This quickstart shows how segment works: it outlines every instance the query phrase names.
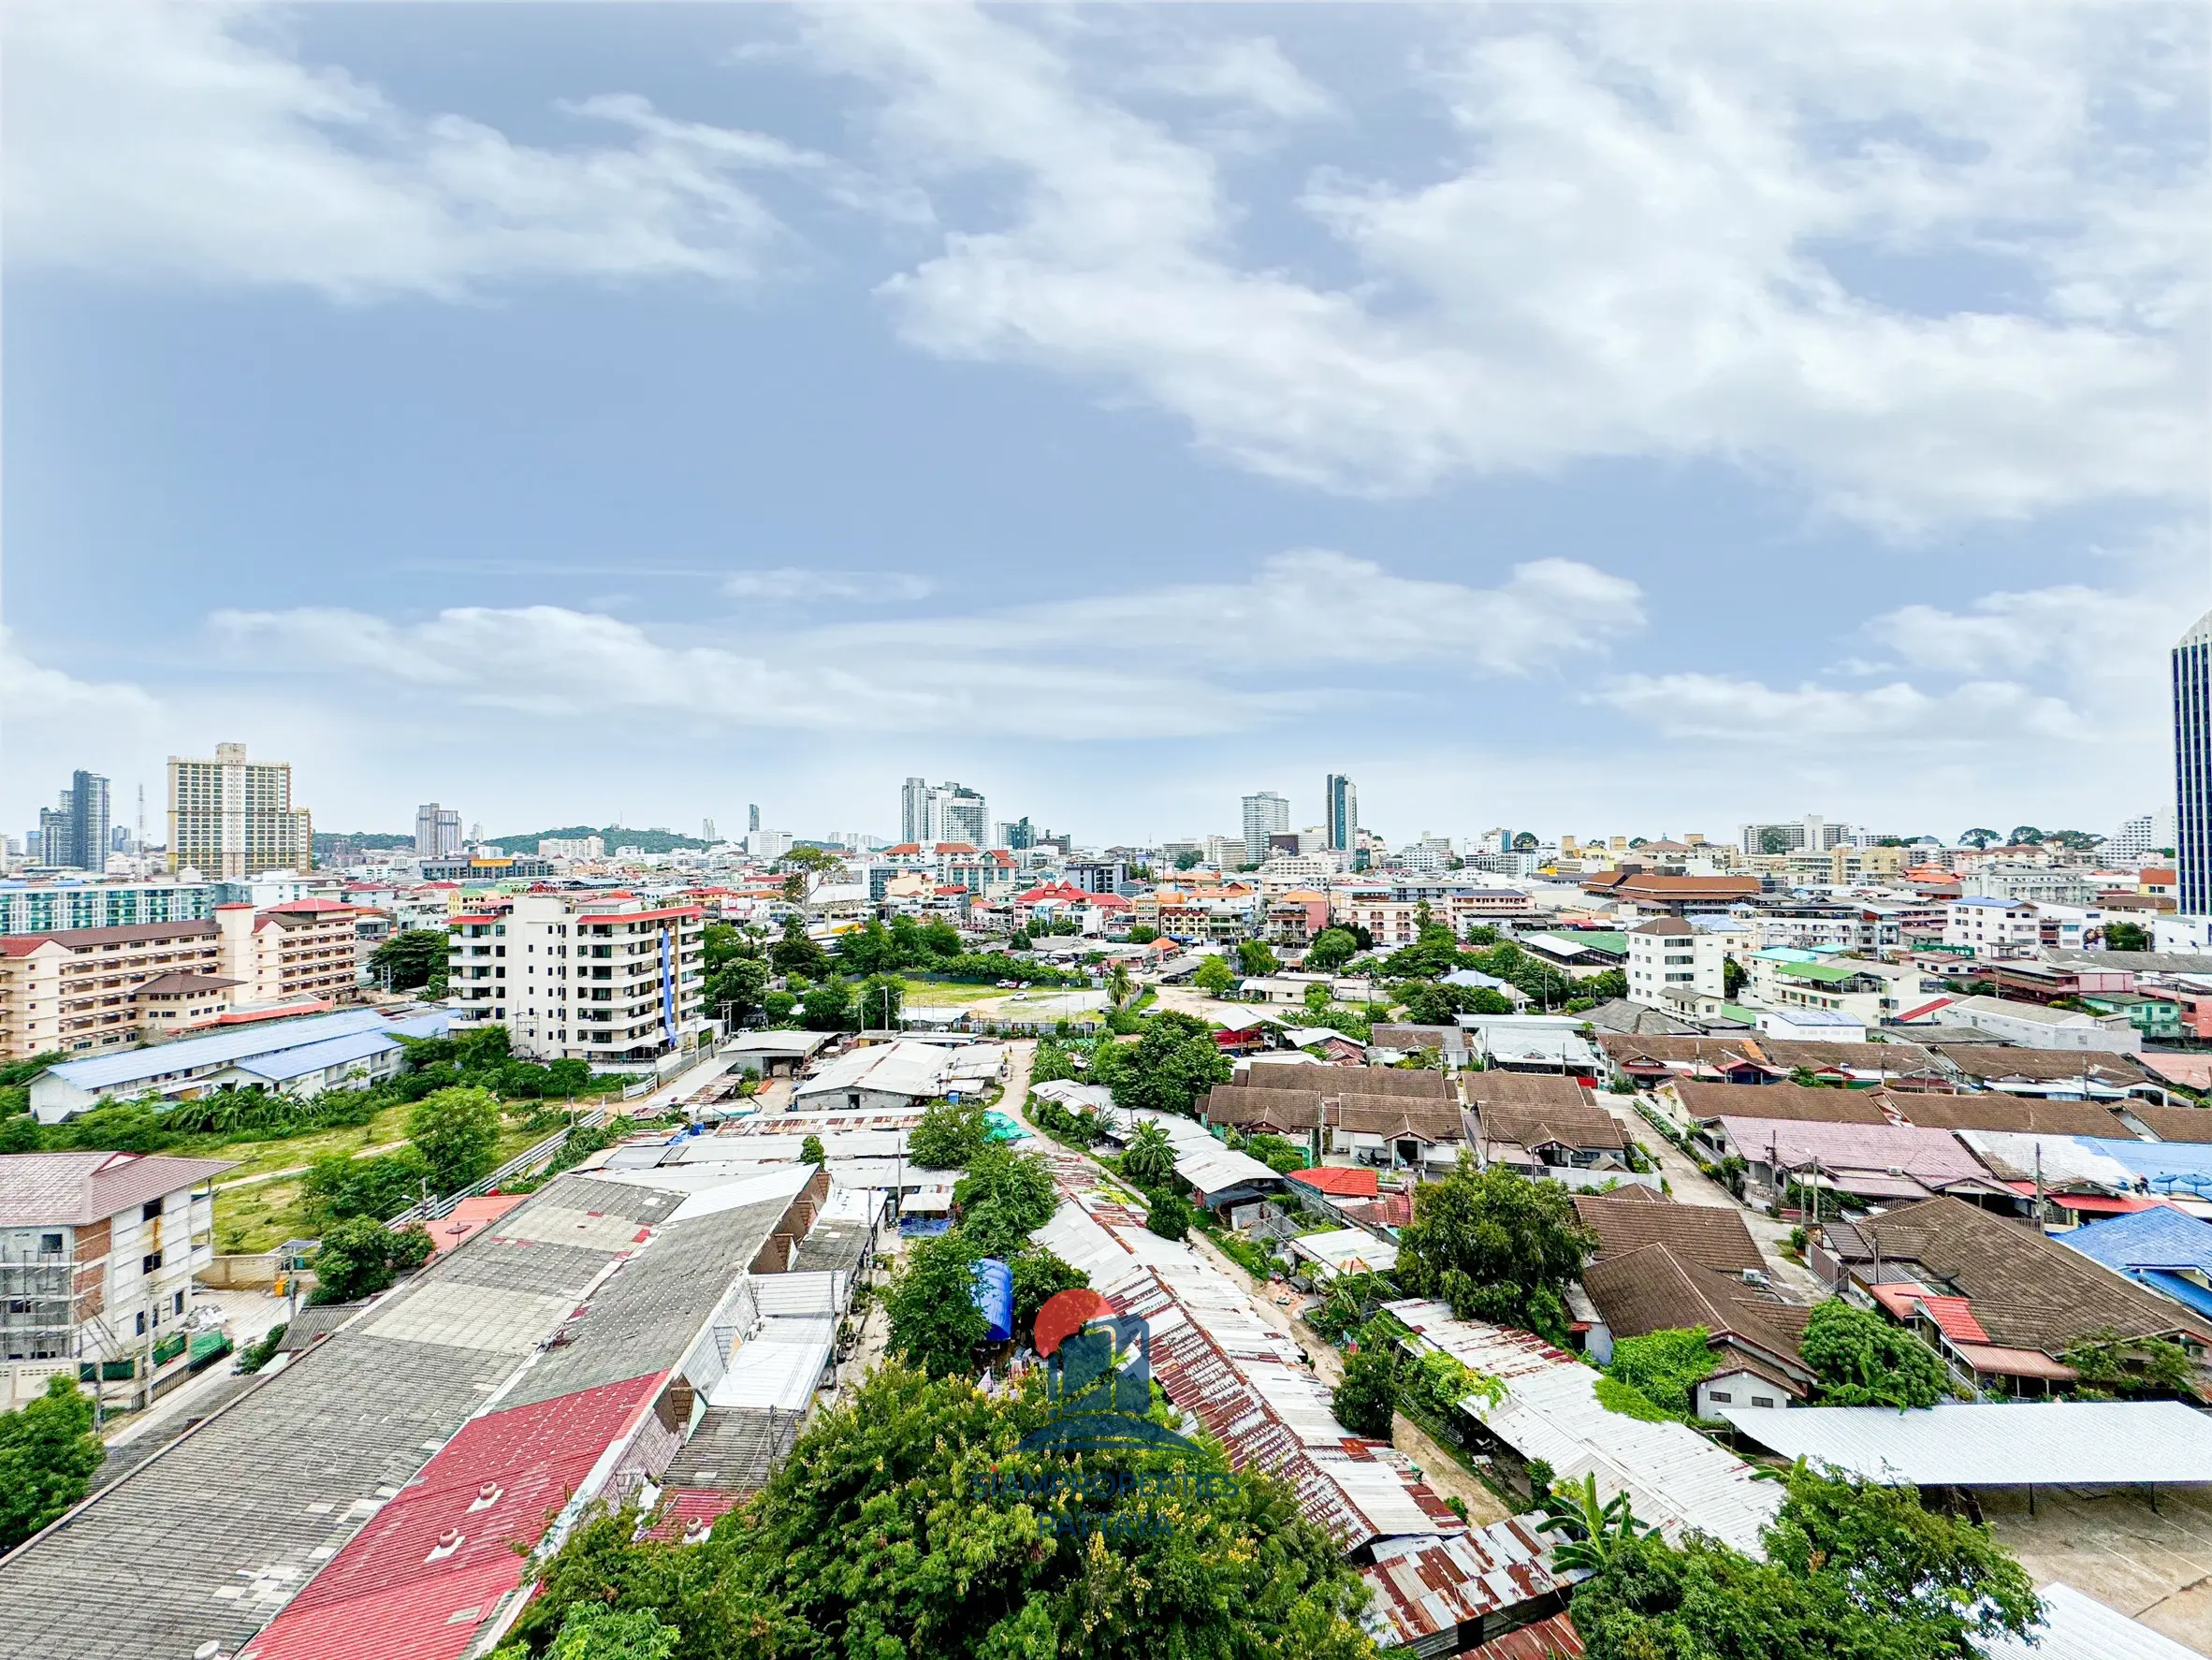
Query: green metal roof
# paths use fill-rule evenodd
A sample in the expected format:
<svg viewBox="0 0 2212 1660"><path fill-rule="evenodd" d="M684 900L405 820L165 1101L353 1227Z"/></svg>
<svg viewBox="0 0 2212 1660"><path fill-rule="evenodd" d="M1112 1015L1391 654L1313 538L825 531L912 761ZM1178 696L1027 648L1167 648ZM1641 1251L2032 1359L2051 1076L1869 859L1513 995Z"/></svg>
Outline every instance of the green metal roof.
<svg viewBox="0 0 2212 1660"><path fill-rule="evenodd" d="M1863 971L1859 967L1838 964L1811 963L1784 963L1776 965L1775 972L1787 978L1810 980L1826 983L1837 983L1858 977Z"/></svg>

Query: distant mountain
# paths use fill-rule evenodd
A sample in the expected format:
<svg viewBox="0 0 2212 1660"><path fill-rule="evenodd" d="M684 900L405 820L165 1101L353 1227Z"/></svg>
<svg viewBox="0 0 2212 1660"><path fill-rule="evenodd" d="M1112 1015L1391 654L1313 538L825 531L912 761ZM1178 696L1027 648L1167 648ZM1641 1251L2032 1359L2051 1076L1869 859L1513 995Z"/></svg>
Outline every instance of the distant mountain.
<svg viewBox="0 0 2212 1660"><path fill-rule="evenodd" d="M647 852L661 853L681 849L701 849L711 845L698 838L662 830L644 830L612 826L574 825L513 836L495 837L488 839L511 852L533 852L542 839L574 840L594 836L602 837L610 855L618 847L635 847Z"/></svg>

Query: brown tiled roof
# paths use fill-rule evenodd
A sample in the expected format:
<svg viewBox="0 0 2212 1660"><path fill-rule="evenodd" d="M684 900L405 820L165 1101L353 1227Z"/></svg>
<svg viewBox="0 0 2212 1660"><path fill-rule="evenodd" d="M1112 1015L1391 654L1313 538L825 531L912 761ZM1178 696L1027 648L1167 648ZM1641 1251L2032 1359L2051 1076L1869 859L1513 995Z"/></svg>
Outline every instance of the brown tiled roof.
<svg viewBox="0 0 2212 1660"><path fill-rule="evenodd" d="M1575 1109L1590 1107L1593 1101L1587 1086L1580 1080L1553 1073L1524 1073L1497 1070L1489 1070L1470 1074L1465 1081L1469 1103L1478 1108L1521 1108L1549 1107Z"/></svg>
<svg viewBox="0 0 2212 1660"><path fill-rule="evenodd" d="M1396 1137L1411 1137L1440 1144L1460 1143L1464 1140L1459 1107L1451 1103L1397 1097L1345 1096L1330 1109L1330 1123L1349 1132Z"/></svg>
<svg viewBox="0 0 2212 1660"><path fill-rule="evenodd" d="M2140 1101L2130 1101L2127 1110L2163 1142L2212 1143L2212 1111L2199 1108L2155 1106Z"/></svg>
<svg viewBox="0 0 2212 1660"><path fill-rule="evenodd" d="M2044 1083L2081 1079L2085 1070L2092 1081L2123 1086L2146 1081L2144 1070L2129 1056L2112 1052L2037 1049L1982 1044L1943 1044L1937 1047L1938 1054L1967 1077L1978 1079L2017 1078Z"/></svg>
<svg viewBox="0 0 2212 1660"><path fill-rule="evenodd" d="M1933 1094L1884 1092L1883 1099L1889 1107L1914 1125L1928 1128L2108 1138L2127 1137L2130 1133L2110 1110L2093 1102L2040 1099L2006 1094Z"/></svg>
<svg viewBox="0 0 2212 1660"><path fill-rule="evenodd" d="M130 989L132 996L138 997L188 996L220 990L244 982L221 976L173 970L159 975Z"/></svg>
<svg viewBox="0 0 2212 1660"><path fill-rule="evenodd" d="M1934 1067L1936 1058L1931 1051L1917 1043L1897 1041L1870 1042L1848 1042L1810 1040L1777 1040L1756 1039L1760 1052L1784 1069L1803 1067L1815 1070L1837 1067L1906 1074Z"/></svg>
<svg viewBox="0 0 2212 1660"><path fill-rule="evenodd" d="M2176 1303L2145 1289L2024 1224L2010 1221L1947 1195L1908 1204L1855 1225L1859 1238L1878 1240L1885 1262L1916 1262L1968 1298L1973 1314L1997 1345L2057 1355L2088 1332L2110 1326L2127 1336L2164 1335L2179 1332L2212 1345L2212 1324Z"/></svg>
<svg viewBox="0 0 2212 1660"><path fill-rule="evenodd" d="M8 954L26 954L37 944L51 939L67 948L109 946L168 939L212 940L218 937L219 927L211 919L13 935L5 939L4 946Z"/></svg>
<svg viewBox="0 0 2212 1660"><path fill-rule="evenodd" d="M1834 1067L1907 1075L1934 1068L1936 1058L1928 1048L1908 1042L1855 1043L1769 1039L1748 1033L1726 1037L1599 1032L1597 1042L1609 1058L1620 1064L1639 1058L1677 1063L1701 1062L1720 1068L1748 1060L1784 1073L1801 1066L1816 1071Z"/></svg>
<svg viewBox="0 0 2212 1660"><path fill-rule="evenodd" d="M1764 1298L1741 1281L1701 1265L1665 1244L1656 1243L1591 1263L1582 1275L1585 1289L1615 1339L1637 1337L1657 1331L1704 1327L1710 1333L1733 1335L1761 1350L1802 1366L1798 1347L1810 1309Z"/></svg>
<svg viewBox="0 0 2212 1660"><path fill-rule="evenodd" d="M1724 1038L1666 1033L1625 1033L1599 1031L1596 1041L1608 1056L1619 1064L1639 1059L1678 1063L1701 1062L1718 1067L1738 1064L1755 1057L1744 1036ZM1771 1064L1759 1057L1758 1064Z"/></svg>
<svg viewBox="0 0 2212 1660"><path fill-rule="evenodd" d="M1231 1126L1269 1125L1281 1129L1307 1130L1319 1127L1322 1094L1314 1090L1268 1089L1217 1085L1209 1094L1203 1114L1207 1123Z"/></svg>
<svg viewBox="0 0 2212 1660"><path fill-rule="evenodd" d="M1443 1099L1451 1097L1450 1084L1442 1072L1425 1069L1378 1067L1343 1068L1328 1079L1329 1085L1345 1094L1392 1095Z"/></svg>
<svg viewBox="0 0 2212 1660"><path fill-rule="evenodd" d="M1608 1194L1579 1194L1573 1201L1581 1221L1599 1236L1598 1258L1623 1254L1660 1242L1689 1260L1725 1274L1765 1268L1764 1260L1739 1211L1715 1206L1648 1201L1658 1196L1650 1188L1630 1186Z"/></svg>
<svg viewBox="0 0 2212 1660"><path fill-rule="evenodd" d="M1802 1086L1795 1084L1737 1085L1682 1080L1673 1085L1690 1117L1700 1120L1726 1115L1794 1122L1813 1122L1883 1125L1891 1122L1870 1094L1853 1090Z"/></svg>
<svg viewBox="0 0 2212 1660"><path fill-rule="evenodd" d="M1477 1113L1483 1131L1489 1139L1532 1148L1550 1143L1577 1149L1623 1150L1626 1144L1625 1132L1609 1113L1587 1103L1570 1106L1497 1102L1481 1107Z"/></svg>
<svg viewBox="0 0 2212 1660"><path fill-rule="evenodd" d="M1371 1027L1371 1045L1398 1050L1464 1048L1464 1035L1461 1028L1454 1027L1384 1024Z"/></svg>
<svg viewBox="0 0 2212 1660"><path fill-rule="evenodd" d="M95 1222L206 1180L235 1167L235 1161L96 1151L0 1155L0 1226L76 1225Z"/></svg>

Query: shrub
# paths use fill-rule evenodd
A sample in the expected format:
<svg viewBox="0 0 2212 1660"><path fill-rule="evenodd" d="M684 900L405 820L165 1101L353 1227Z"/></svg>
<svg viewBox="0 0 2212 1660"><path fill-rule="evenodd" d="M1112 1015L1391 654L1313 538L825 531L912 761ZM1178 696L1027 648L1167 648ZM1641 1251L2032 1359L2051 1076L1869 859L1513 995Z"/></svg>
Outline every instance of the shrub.
<svg viewBox="0 0 2212 1660"><path fill-rule="evenodd" d="M417 1225L396 1230L363 1216L342 1222L324 1235L320 1246L309 1261L319 1282L311 1301L317 1303L352 1302L388 1289L401 1273L418 1269L431 1253L432 1245L428 1232Z"/></svg>
<svg viewBox="0 0 2212 1660"><path fill-rule="evenodd" d="M1399 1390L1398 1362L1393 1345L1386 1341L1363 1344L1346 1360L1342 1380L1332 1391L1332 1408L1336 1418L1356 1434L1388 1442L1392 1436Z"/></svg>

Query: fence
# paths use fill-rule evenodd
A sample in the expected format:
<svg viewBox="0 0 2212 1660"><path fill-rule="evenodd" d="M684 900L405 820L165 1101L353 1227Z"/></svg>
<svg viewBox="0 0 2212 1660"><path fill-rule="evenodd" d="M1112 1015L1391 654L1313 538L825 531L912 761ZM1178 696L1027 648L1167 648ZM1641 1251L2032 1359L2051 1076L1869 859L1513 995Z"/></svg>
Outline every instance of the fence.
<svg viewBox="0 0 2212 1660"><path fill-rule="evenodd" d="M488 1193L506 1181L550 1160L566 1143L574 1129L598 1125L608 1118L607 1109L597 1107L512 1158L486 1177L450 1195L419 1202L388 1220L387 1227L397 1229L415 1223L441 1219L449 1215L461 1200Z"/></svg>

